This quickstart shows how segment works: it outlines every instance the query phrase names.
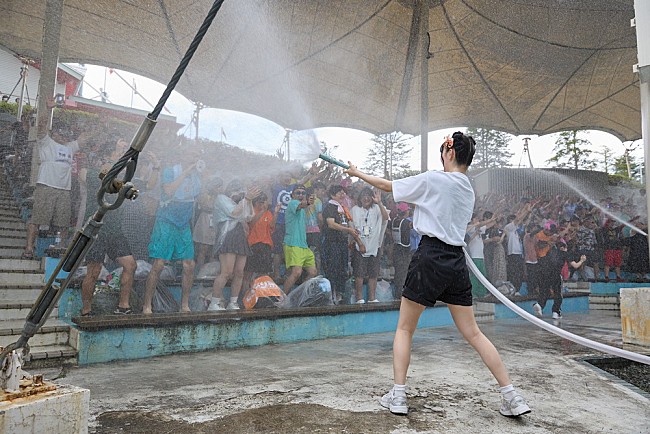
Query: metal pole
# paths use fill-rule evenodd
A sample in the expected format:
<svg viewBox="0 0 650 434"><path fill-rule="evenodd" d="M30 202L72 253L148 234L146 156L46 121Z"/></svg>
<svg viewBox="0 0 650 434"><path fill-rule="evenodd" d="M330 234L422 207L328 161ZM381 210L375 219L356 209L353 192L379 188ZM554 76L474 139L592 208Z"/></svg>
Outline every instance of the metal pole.
<svg viewBox="0 0 650 434"><path fill-rule="evenodd" d="M421 144L421 171L425 173L428 169L428 143L429 121L429 93L428 80L429 40L428 30L429 26L429 10L428 1L422 0L418 0L417 5L418 11L421 15L420 26L421 24L421 49L422 53L421 60L421 120L420 124Z"/></svg>
<svg viewBox="0 0 650 434"><path fill-rule="evenodd" d="M640 97L641 129L644 148L644 156L646 167L650 158L650 3L646 0L634 0L635 14L635 19L637 42ZM650 203L647 192L650 190L650 178L646 175L645 185L646 187L646 208L650 216Z"/></svg>
<svg viewBox="0 0 650 434"><path fill-rule="evenodd" d="M24 97L26 89L28 70L28 66L25 62L21 68L21 72L20 74L22 82L20 96L18 109L17 116L17 121L21 121L22 114L24 106Z"/></svg>
<svg viewBox="0 0 650 434"><path fill-rule="evenodd" d="M38 136L42 137L50 127L52 113L52 109L48 107L48 100L54 97L55 91L59 52L64 0L47 0L46 7L42 46L42 54L38 96L39 94L37 112Z"/></svg>

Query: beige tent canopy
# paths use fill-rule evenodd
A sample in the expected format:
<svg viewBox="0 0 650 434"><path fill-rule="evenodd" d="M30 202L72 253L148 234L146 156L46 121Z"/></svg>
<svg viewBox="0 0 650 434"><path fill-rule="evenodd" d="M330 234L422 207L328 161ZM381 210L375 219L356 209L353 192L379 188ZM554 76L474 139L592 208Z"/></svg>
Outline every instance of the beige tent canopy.
<svg viewBox="0 0 650 434"><path fill-rule="evenodd" d="M328 126L346 126L378 133L396 130L419 135L422 89L427 89L428 130L461 125L487 127L519 134L544 134L565 129L593 128L611 132L624 141L641 138L639 83L631 66L637 63L635 30L629 24L634 15L634 0L427 0L428 12L417 16L416 0L226 0L177 89L188 98L214 107L237 110L262 116L294 130ZM209 0L64 0L59 61L106 65L144 75L166 84L213 2ZM19 54L38 60L41 56L46 2L42 0L3 0L0 5L4 25L0 33L0 44ZM417 22L422 17L430 39L427 69L420 67L424 54ZM420 76L423 70L429 77L423 88Z"/></svg>

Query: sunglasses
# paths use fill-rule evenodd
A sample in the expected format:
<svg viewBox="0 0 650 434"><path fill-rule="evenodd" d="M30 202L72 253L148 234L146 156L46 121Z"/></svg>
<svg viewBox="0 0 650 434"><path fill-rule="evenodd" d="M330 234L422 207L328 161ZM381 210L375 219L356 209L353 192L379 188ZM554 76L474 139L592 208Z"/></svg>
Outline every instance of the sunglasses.
<svg viewBox="0 0 650 434"><path fill-rule="evenodd" d="M299 191L295 191L292 193L298 196L299 195L304 195L305 193L305 191L303 190L297 190Z"/></svg>

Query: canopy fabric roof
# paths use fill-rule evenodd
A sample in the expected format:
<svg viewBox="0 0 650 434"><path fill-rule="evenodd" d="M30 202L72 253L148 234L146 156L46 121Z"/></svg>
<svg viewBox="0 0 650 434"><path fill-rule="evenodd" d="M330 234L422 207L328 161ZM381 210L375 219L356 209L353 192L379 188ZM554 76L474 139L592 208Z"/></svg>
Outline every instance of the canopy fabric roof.
<svg viewBox="0 0 650 434"><path fill-rule="evenodd" d="M631 66L637 63L635 30L629 24L634 15L634 0L429 0L428 28L430 37L428 68L429 130L455 126L487 127L519 134L543 134L568 129L598 129L611 132L624 141L641 138L639 81ZM409 44L415 0L226 0L177 89L184 96L211 106L257 114L292 130L341 125L377 133L396 130L412 134L420 133L420 52L409 58ZM59 61L106 65L130 71L167 83L208 10L213 0L65 0ZM40 59L45 5L44 0L5 0L0 3L0 13L5 24L0 31L0 44L18 54Z"/></svg>

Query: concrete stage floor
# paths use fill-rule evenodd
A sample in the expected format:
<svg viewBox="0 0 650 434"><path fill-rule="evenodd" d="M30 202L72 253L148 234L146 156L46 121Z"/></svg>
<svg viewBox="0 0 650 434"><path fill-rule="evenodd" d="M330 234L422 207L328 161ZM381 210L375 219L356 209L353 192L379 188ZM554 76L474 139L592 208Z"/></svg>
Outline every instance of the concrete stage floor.
<svg viewBox="0 0 650 434"><path fill-rule="evenodd" d="M293 433L650 433L650 399L593 369L579 359L586 356L603 355L552 335L520 319L481 322L481 329L495 343L509 369L514 383L526 395L533 412L517 419L505 418L498 413L499 397L496 383L473 350L464 342L453 326L418 330L415 337L408 393L411 411L407 417L394 416L379 406L378 398L392 386L391 354L393 333L387 333L249 348L167 356L137 361L116 362L45 372L46 377L60 376L56 381L90 389L90 433L211 433L215 432L244 433L258 432ZM562 321L562 327L577 334L615 346L621 346L620 319L617 312L592 311L584 314L568 314ZM648 353L650 349L625 345L626 349Z"/></svg>

